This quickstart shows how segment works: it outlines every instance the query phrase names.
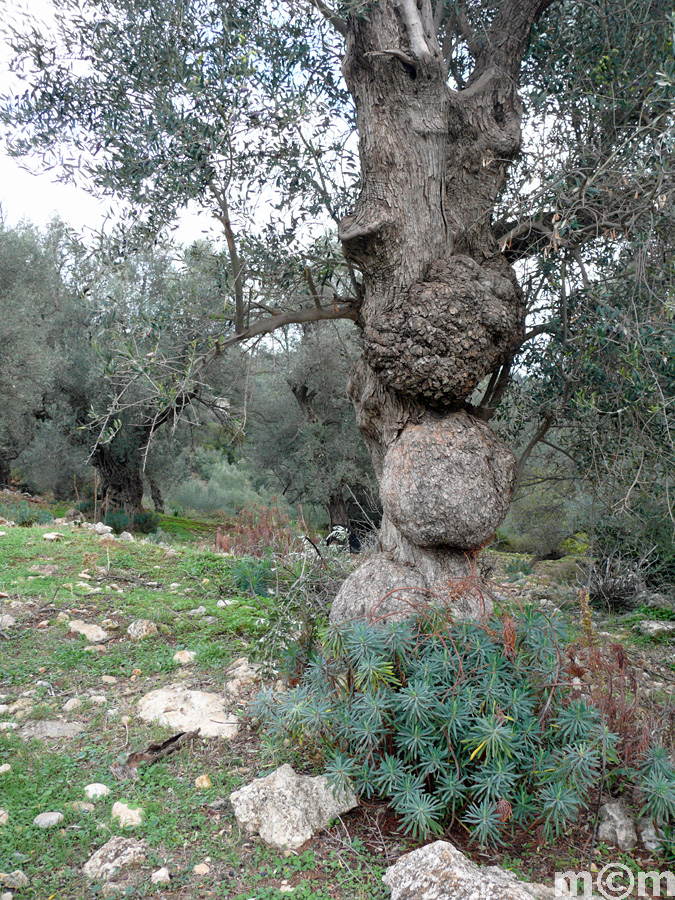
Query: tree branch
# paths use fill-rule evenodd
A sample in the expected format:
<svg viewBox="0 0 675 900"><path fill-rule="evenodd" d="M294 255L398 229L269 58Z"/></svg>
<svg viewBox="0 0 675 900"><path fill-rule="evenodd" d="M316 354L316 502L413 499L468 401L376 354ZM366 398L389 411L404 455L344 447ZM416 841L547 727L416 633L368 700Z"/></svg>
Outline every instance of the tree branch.
<svg viewBox="0 0 675 900"><path fill-rule="evenodd" d="M496 68L516 83L522 58L532 26L545 11L553 4L556 0L502 0L486 36L485 42L477 51L475 66L467 84L472 85L485 72L491 68Z"/></svg>
<svg viewBox="0 0 675 900"><path fill-rule="evenodd" d="M229 209L225 194L218 189L214 183L210 182L209 187L219 206L221 213L214 212L214 217L220 221L224 229L232 268L235 299L235 310L234 325L236 334L243 332L245 324L245 308L243 288L243 266L237 250L236 242L229 216Z"/></svg>
<svg viewBox="0 0 675 900"><path fill-rule="evenodd" d="M326 19L331 25L341 36L346 37L347 33L347 25L345 20L336 14L321 0L309 0L312 4Z"/></svg>

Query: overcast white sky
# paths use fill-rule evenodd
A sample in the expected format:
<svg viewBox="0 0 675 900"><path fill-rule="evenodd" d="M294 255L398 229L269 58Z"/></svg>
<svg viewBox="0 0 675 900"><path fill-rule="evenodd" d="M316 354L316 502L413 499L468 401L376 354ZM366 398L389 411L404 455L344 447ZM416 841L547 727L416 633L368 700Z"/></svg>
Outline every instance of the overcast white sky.
<svg viewBox="0 0 675 900"><path fill-rule="evenodd" d="M101 201L81 189L56 181L57 173L53 171L35 175L25 171L17 161L7 156L0 146L0 203L5 221L10 225L16 225L23 217L42 227L55 213L79 231L99 230L108 215L114 208L109 201ZM21 20L29 15L47 23L52 21L50 0L0 0L0 9L3 23ZM208 214L202 213L187 213L182 217L176 236L182 242L189 243L205 233L214 236L221 234L212 224ZM9 67L10 52L0 31L0 91L4 93L9 85L16 82L10 78Z"/></svg>

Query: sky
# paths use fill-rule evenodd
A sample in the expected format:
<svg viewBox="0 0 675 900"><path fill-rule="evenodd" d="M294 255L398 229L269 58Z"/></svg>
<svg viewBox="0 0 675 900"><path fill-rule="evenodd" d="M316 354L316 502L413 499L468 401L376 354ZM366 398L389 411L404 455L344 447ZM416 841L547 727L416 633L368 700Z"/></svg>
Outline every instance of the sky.
<svg viewBox="0 0 675 900"><path fill-rule="evenodd" d="M0 145L0 205L5 223L12 227L24 218L39 226L44 226L55 214L83 234L99 231L112 213L114 218L114 206L109 199L101 201L81 188L58 182L56 171L33 174L25 170L18 161L8 156ZM19 22L26 19L30 8L30 16L48 24L53 19L50 0L0 0L3 22ZM187 210L181 217L175 236L181 242L186 244L206 235L216 237L220 232L207 213ZM0 32L0 92L4 93L7 87L20 88L20 84L9 71L10 51L4 36Z"/></svg>

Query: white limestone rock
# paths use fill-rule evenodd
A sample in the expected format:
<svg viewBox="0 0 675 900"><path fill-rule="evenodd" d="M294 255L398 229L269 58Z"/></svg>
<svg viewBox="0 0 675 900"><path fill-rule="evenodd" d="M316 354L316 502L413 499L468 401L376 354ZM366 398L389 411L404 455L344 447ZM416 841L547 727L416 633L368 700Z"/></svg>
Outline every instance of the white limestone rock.
<svg viewBox="0 0 675 900"><path fill-rule="evenodd" d="M159 689L150 692L139 701L138 708L139 716L146 721L154 721L166 727L181 731L193 731L199 729L201 737L217 737L229 740L235 737L239 731L239 724L234 714L228 712L224 699L215 694L201 691L189 690L182 685L172 685L167 688Z"/></svg>
<svg viewBox="0 0 675 900"><path fill-rule="evenodd" d="M436 841L399 858L395 865L387 869L382 881L392 892L391 900L553 900L557 897L571 896L566 892L539 884L521 882L511 873L496 866L479 867L450 843L443 841Z"/></svg>
<svg viewBox="0 0 675 900"><path fill-rule="evenodd" d="M139 641L144 639L144 638L157 635L159 632L156 624L149 620L142 619L132 622L127 629L127 633L131 638L132 640Z"/></svg>
<svg viewBox="0 0 675 900"><path fill-rule="evenodd" d="M0 617L0 630L10 628L16 625L16 619L12 616L8 614L2 614Z"/></svg>
<svg viewBox="0 0 675 900"><path fill-rule="evenodd" d="M136 866L145 860L148 848L146 841L116 836L112 838L103 846L92 855L83 868L83 872L90 880L108 882L116 876L123 870Z"/></svg>
<svg viewBox="0 0 675 900"><path fill-rule="evenodd" d="M162 867L153 873L151 877L151 881L153 884L168 885L171 877L169 871L166 867Z"/></svg>
<svg viewBox="0 0 675 900"><path fill-rule="evenodd" d="M623 804L619 802L610 802L600 807L599 816L598 840L617 847L623 851L632 849L637 844L637 835L634 820Z"/></svg>
<svg viewBox="0 0 675 900"><path fill-rule="evenodd" d="M117 820L119 824L122 828L134 828L141 825L144 817L144 810L140 808L133 808L121 801L117 801L112 808L111 814L112 818Z"/></svg>
<svg viewBox="0 0 675 900"><path fill-rule="evenodd" d="M181 665L189 665L193 663L196 657L196 651L182 650L176 652L173 657L173 660L177 663Z"/></svg>
<svg viewBox="0 0 675 900"><path fill-rule="evenodd" d="M100 535L108 534L112 534L113 528L104 524L103 522L98 522L93 526L92 530L96 533Z"/></svg>
<svg viewBox="0 0 675 900"><path fill-rule="evenodd" d="M93 644L104 642L108 639L108 633L100 626L93 624L86 623L81 620L72 620L69 624L69 628L72 633L78 634L83 636Z"/></svg>
<svg viewBox="0 0 675 900"><path fill-rule="evenodd" d="M236 696L245 688L261 681L260 670L260 666L249 662L247 658L242 657L235 660L227 671L227 676L228 680L225 685L225 691L232 696Z"/></svg>
<svg viewBox="0 0 675 900"><path fill-rule="evenodd" d="M325 776L316 777L297 775L290 765L284 765L275 771L232 793L230 799L237 821L247 832L258 833L265 842L274 846L295 849L301 846L317 832L328 825L332 819L356 807L359 803L352 791L335 796Z"/></svg>
<svg viewBox="0 0 675 900"><path fill-rule="evenodd" d="M85 794L89 800L96 800L102 797L104 797L110 794L110 790L104 783L91 783L84 787Z"/></svg>
<svg viewBox="0 0 675 900"><path fill-rule="evenodd" d="M37 815L33 820L33 825L42 829L52 828L64 821L64 815L60 812L45 812Z"/></svg>

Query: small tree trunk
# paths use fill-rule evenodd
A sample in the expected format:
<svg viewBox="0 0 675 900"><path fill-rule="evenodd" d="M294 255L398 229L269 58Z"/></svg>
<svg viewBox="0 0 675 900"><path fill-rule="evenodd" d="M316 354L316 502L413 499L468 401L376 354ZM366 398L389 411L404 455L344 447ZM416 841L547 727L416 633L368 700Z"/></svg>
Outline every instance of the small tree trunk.
<svg viewBox="0 0 675 900"><path fill-rule="evenodd" d="M11 479L11 475L10 460L0 456L0 488L6 487L10 487Z"/></svg>
<svg viewBox="0 0 675 900"><path fill-rule="evenodd" d="M148 484L149 484L154 507L156 512L161 513L165 512L163 497L158 483L153 476L147 475Z"/></svg>
<svg viewBox="0 0 675 900"><path fill-rule="evenodd" d="M98 471L100 482L101 505L103 511L122 509L131 516L142 509L143 487L140 456L137 447L113 440L110 444L98 446L92 457L92 463Z"/></svg>
<svg viewBox="0 0 675 900"><path fill-rule="evenodd" d="M470 584L474 552L487 542L506 514L515 477L515 458L485 423L473 416L470 396L483 378L507 362L524 335L525 306L518 282L495 240L491 225L494 204L503 186L509 161L519 152L522 108L515 89L519 63L532 20L551 0L502 0L491 26L490 58L479 59L466 90L450 90L441 52L433 32L430 0L378 0L365 16L349 18L343 72L356 106L363 188L353 213L342 220L339 231L345 255L363 275L360 321L365 350L351 377L350 390L360 429L370 449L381 492L384 513L379 552L346 580L331 609L331 621L408 614L411 606L436 598L468 617L488 611Z"/></svg>
<svg viewBox="0 0 675 900"><path fill-rule="evenodd" d="M329 498L327 508L329 519L329 528L331 532L336 526L340 526L346 529L350 529L350 521L345 501L342 492L341 487L340 490L333 493Z"/></svg>

